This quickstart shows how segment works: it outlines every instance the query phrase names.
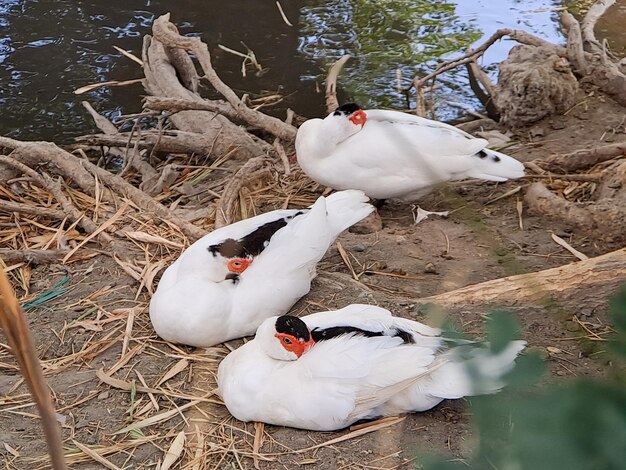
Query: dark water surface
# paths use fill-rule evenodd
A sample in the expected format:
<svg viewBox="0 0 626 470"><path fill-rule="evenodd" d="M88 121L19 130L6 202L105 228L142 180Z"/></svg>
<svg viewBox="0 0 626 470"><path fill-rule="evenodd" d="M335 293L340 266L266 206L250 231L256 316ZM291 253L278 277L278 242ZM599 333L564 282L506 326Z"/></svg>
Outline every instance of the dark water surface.
<svg viewBox="0 0 626 470"><path fill-rule="evenodd" d="M141 55L142 35L149 34L154 16L168 12L183 34L199 34L209 44L215 67L223 80L240 93L282 93L286 98L273 112L283 116L286 106L305 116L324 115L323 95L317 92L317 82L321 87L328 65L346 52L354 55L340 79L340 95L368 106L405 106L405 97L398 89L407 85L415 71L425 73L432 68L437 57L449 57L502 26L525 29L553 41L561 41L555 9L562 3L557 0L456 0L388 0L280 1L285 13L294 26L285 24L273 0L179 0L175 1L143 0L74 1L64 0L0 0L0 135L67 142L73 137L96 130L79 102L86 100L110 117L140 111L141 85L101 89L75 96L74 90L87 84L111 80L127 80L143 76L140 66L119 54L114 45ZM452 118L461 106L478 106L466 86L465 71L459 71L443 77L443 87L438 93L439 118ZM264 71L258 75L249 67L245 78L241 72L241 58L219 49L219 44L245 53L242 42L252 49ZM503 60L512 44L502 41L486 56L487 63ZM607 27L622 31L613 14Z"/></svg>

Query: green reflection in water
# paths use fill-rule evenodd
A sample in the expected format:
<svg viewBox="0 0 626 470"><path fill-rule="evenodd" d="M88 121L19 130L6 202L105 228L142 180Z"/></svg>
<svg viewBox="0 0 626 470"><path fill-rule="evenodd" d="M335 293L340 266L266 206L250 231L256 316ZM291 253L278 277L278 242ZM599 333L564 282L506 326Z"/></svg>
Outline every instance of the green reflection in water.
<svg viewBox="0 0 626 470"><path fill-rule="evenodd" d="M456 16L454 3L438 0L337 0L314 2L301 10L301 36L300 50L306 55L320 61L324 69L345 53L353 56L341 75L340 84L347 97L366 106L386 106L401 107L405 105L404 95L398 92L397 68L401 71L401 87L407 87L416 72L423 74L433 69L437 58L462 50L478 39L482 33L471 24L464 23ZM442 94L465 83L465 79L457 78L458 74L465 71L458 71L445 78ZM322 80L323 76L304 78Z"/></svg>

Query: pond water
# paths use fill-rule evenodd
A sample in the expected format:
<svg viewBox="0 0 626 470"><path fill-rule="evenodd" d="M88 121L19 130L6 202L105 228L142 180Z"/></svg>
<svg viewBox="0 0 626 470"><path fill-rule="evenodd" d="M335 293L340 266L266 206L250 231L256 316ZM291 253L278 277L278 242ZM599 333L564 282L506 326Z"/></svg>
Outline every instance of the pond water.
<svg viewBox="0 0 626 470"><path fill-rule="evenodd" d="M74 90L84 85L111 80L127 80L142 77L141 67L113 49L114 45L140 55L142 36L149 33L154 16L169 12L183 34L199 34L209 44L215 67L222 78L239 93L249 92L253 95L280 93L285 99L270 111L282 117L286 106L305 116L324 115L323 82L328 65L347 52L353 56L340 77L340 99L358 101L365 106L406 107L406 97L398 90L408 85L414 73L428 73L440 57L447 58L499 28L506 27L524 29L552 41L563 40L558 25L559 0L329 0L281 1L283 12L293 26L285 23L274 1L240 0L179 0L175 2L160 0L0 0L0 135L67 142L74 136L96 131L80 102L86 100L109 117L140 111L141 85L99 89L75 96ZM478 107L466 84L465 70L459 70L443 77L436 97L438 118L447 120L459 113L459 106ZM604 28L610 37L615 37L617 52L623 54L626 0L619 0L615 15L611 15ZM220 49L219 44L244 53L249 46L263 69L260 73L249 67L244 78L241 71L242 58ZM485 60L485 66L504 59L513 42L502 41L491 49Z"/></svg>

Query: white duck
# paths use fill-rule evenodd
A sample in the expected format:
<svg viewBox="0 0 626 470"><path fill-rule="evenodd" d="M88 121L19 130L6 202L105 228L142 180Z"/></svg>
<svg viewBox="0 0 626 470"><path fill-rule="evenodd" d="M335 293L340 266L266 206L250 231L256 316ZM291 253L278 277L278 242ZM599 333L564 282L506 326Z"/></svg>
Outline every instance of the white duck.
<svg viewBox="0 0 626 470"><path fill-rule="evenodd" d="M159 336L168 341L201 347L208 347L231 339L253 334L262 321L271 316L286 313L293 304L310 290L310 284L315 274L315 267L340 233L369 214L373 209L361 191L350 190L335 193L327 197L320 197L310 209L273 211L215 230L194 243L165 271L153 296L149 308L152 325Z"/></svg>
<svg viewBox="0 0 626 470"><path fill-rule="evenodd" d="M228 355L221 363L218 370L219 391L230 413L240 421L256 421L311 430L327 431L343 428L359 420L407 412L428 410L445 399L456 399L469 395L497 392L503 385L501 377L512 368L516 356L525 346L525 341L515 341L497 355L491 354L486 346L473 348L462 355L457 348L447 349L440 331L415 321L394 317L386 310L375 306L354 304L337 311L322 312L299 318L286 315L265 320L258 329L254 339Z"/></svg>
<svg viewBox="0 0 626 470"><path fill-rule="evenodd" d="M486 139L477 138L451 125L396 111L378 110L363 110L356 104L350 103L339 107L325 118L308 120L299 128L296 138L296 152L299 165L310 178L317 182L338 190L361 189L371 198L380 199L394 198L409 201L413 201L428 193L433 187L446 181L476 178L493 181L504 181L511 178L518 178L524 176L524 167L522 163L507 155L486 148L488 143Z"/></svg>

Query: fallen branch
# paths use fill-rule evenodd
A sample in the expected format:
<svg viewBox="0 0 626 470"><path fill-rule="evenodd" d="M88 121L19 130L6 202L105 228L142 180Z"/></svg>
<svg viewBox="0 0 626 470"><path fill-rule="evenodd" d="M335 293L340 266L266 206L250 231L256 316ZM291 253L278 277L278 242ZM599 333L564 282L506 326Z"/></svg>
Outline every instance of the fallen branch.
<svg viewBox="0 0 626 470"><path fill-rule="evenodd" d="M261 170L264 165L264 158L255 158L250 160L243 165L232 178L225 188L217 206L214 228L216 229L235 222L235 204L238 199L240 190L245 186L250 184L260 177L267 173Z"/></svg>
<svg viewBox="0 0 626 470"><path fill-rule="evenodd" d="M279 137L276 137L273 143L273 145L283 164L284 171L284 175L287 176L291 175L290 163L285 151L285 150ZM287 109L287 117L284 121L288 124L292 124L294 113L291 109Z"/></svg>
<svg viewBox="0 0 626 470"><path fill-rule="evenodd" d="M1 211L22 213L60 220L62 220L67 216L65 212L58 210L46 207L37 206L29 204L18 203L12 201L0 200L0 209Z"/></svg>
<svg viewBox="0 0 626 470"><path fill-rule="evenodd" d="M0 162L16 169L26 175L36 184L47 191L58 201L66 215L72 222L77 222L80 227L90 234L96 232L98 228L95 223L76 208L67 196L63 192L60 183L45 173L38 173L26 165L8 156L0 155ZM103 241L109 243L113 240L107 233L100 233L101 237Z"/></svg>
<svg viewBox="0 0 626 470"><path fill-rule="evenodd" d="M176 153L192 153L209 156L214 153L215 147L215 139L210 139L207 135L195 132L189 132L177 130L168 130L159 135L154 132L144 132L132 140L132 144L141 149L148 149L155 152ZM120 133L115 135L107 134L96 134L81 136L75 139L77 143L93 146L103 145L117 147L125 146L129 140L129 133Z"/></svg>
<svg viewBox="0 0 626 470"><path fill-rule="evenodd" d="M460 56L444 62L438 66L436 70L420 78L416 76L413 81L411 86L405 91L410 91L411 88L419 88L428 81L447 71L462 65L475 61L485 53L488 48L498 40L506 36L522 44L538 46L544 46L553 49L556 54L565 58L567 54L566 48L554 44L531 34L525 31L509 29L499 29L489 37L485 42L475 49L470 49Z"/></svg>
<svg viewBox="0 0 626 470"><path fill-rule="evenodd" d="M147 96L144 100L144 108L156 111L165 111L176 112L190 110L201 110L216 113L224 116L232 120L243 119L236 110L229 104L223 101L211 100L196 101L174 98L154 96Z"/></svg>
<svg viewBox="0 0 626 470"><path fill-rule="evenodd" d="M534 183L527 189L525 197L529 210L551 219L557 219L575 229L581 229L586 232L595 234L596 240L605 240L610 242L623 241L626 236L625 224L626 220L626 207L623 203L623 199L615 198L603 198L590 205L577 204L569 201L553 193L540 183Z"/></svg>
<svg viewBox="0 0 626 470"><path fill-rule="evenodd" d="M602 46L596 38L595 36L594 29L597 22L615 2L615 0L598 0L591 6L581 23L581 31L583 40L597 51L602 51Z"/></svg>
<svg viewBox="0 0 626 470"><path fill-rule="evenodd" d="M432 303L448 309L465 309L470 306L485 309L489 306L532 306L545 307L547 302L558 301L566 307L576 307L576 311L588 307L594 308L607 303L609 298L626 280L626 247L600 256L554 268L536 272L506 277L472 285L442 294L418 299L419 304Z"/></svg>
<svg viewBox="0 0 626 470"><path fill-rule="evenodd" d="M69 250L40 250L36 249L20 250L16 250L4 248L0 248L0 258L6 262L4 263L15 263L24 262L36 264L45 264L59 262L69 253ZM83 249L80 254L71 260L78 258L83 259L99 254L97 252Z"/></svg>

